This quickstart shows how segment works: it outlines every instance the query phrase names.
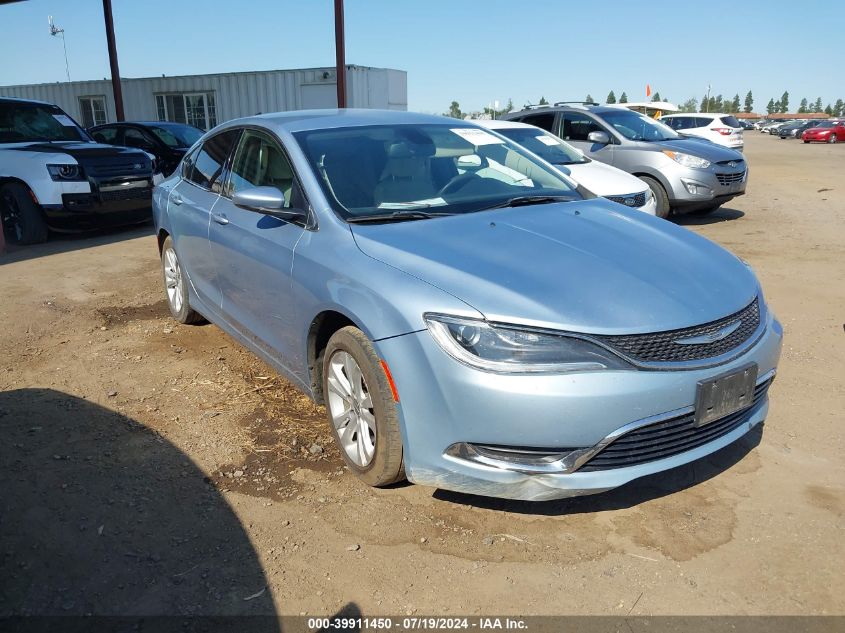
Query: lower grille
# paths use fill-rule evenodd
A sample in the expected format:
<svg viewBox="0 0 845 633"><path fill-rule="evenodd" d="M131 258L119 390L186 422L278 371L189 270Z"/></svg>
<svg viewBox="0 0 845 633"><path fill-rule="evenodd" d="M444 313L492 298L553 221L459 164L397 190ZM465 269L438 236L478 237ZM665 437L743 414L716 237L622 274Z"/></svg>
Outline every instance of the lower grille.
<svg viewBox="0 0 845 633"><path fill-rule="evenodd" d="M695 413L693 412L636 429L618 438L584 464L579 471L598 471L633 466L673 456L694 449L723 436L747 422L754 407L764 398L773 379L768 379L755 387L753 403L750 407L700 427L695 427Z"/></svg>
<svg viewBox="0 0 845 633"><path fill-rule="evenodd" d="M128 200L151 199L152 195L152 188L130 188L130 189L105 192L99 194L100 198L103 202L112 201Z"/></svg>
<svg viewBox="0 0 845 633"><path fill-rule="evenodd" d="M736 183L742 182L745 177L745 171L737 173L729 174L716 174L718 180L721 185L725 186Z"/></svg>
<svg viewBox="0 0 845 633"><path fill-rule="evenodd" d="M631 207L640 207L644 205L646 200L646 192L644 191L639 193L626 195L614 196L605 196L608 200Z"/></svg>

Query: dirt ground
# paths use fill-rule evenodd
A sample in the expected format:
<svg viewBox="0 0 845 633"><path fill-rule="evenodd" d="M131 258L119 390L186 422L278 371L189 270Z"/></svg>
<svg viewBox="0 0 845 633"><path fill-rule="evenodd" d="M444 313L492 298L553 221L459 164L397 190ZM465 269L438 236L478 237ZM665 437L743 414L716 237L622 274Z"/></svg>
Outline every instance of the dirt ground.
<svg viewBox="0 0 845 633"><path fill-rule="evenodd" d="M722 244L751 263L760 276L768 301L785 326L785 347L765 429L707 459L599 496L539 504L488 500L408 484L382 490L367 489L344 470L321 410L214 326L180 326L168 318L151 227L105 235L56 239L42 246L16 249L0 259L0 574L0 614L330 614L354 608L364 614L845 614L845 445L845 178L845 146L807 145L746 132L751 175L748 193L711 217L682 219L679 223Z"/></svg>

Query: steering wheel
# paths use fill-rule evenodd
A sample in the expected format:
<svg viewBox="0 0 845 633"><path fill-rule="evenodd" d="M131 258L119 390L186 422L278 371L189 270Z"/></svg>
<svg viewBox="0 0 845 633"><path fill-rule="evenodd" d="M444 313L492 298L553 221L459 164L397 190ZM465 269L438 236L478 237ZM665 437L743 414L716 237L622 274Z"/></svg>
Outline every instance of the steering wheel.
<svg viewBox="0 0 845 633"><path fill-rule="evenodd" d="M457 175L451 179L437 192L437 196L439 197L456 192L462 188L475 178L475 174L469 173L466 173Z"/></svg>

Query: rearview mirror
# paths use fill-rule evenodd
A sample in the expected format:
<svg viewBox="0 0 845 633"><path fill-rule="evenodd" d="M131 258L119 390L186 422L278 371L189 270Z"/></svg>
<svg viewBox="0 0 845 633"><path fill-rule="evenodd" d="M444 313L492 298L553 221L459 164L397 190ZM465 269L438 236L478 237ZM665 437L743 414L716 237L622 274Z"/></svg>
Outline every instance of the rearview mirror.
<svg viewBox="0 0 845 633"><path fill-rule="evenodd" d="M270 186L260 186L247 189L234 193L232 200L235 205L239 207L288 221L306 220L306 213L303 209L289 208L284 208L285 202L284 195L278 188Z"/></svg>
<svg viewBox="0 0 845 633"><path fill-rule="evenodd" d="M587 140L592 143L606 145L610 143L610 137L606 132L602 131L593 131L588 134Z"/></svg>

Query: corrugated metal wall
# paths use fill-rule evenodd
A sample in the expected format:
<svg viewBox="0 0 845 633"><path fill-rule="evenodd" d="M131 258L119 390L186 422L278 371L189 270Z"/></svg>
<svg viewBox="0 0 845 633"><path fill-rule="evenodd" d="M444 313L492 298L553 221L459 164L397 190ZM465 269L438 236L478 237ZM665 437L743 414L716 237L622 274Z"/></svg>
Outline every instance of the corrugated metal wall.
<svg viewBox="0 0 845 633"><path fill-rule="evenodd" d="M336 107L335 68L323 68L231 73L204 75L126 79L121 80L126 120L157 120L155 95L171 93L215 92L218 123L234 118L262 113L319 107ZM399 70L364 67L349 65L347 69L348 107L407 110L407 72ZM107 120L115 121L115 110L110 80L99 80L0 87L0 96L41 100L58 105L81 122L79 98L85 96L104 96L106 100Z"/></svg>

